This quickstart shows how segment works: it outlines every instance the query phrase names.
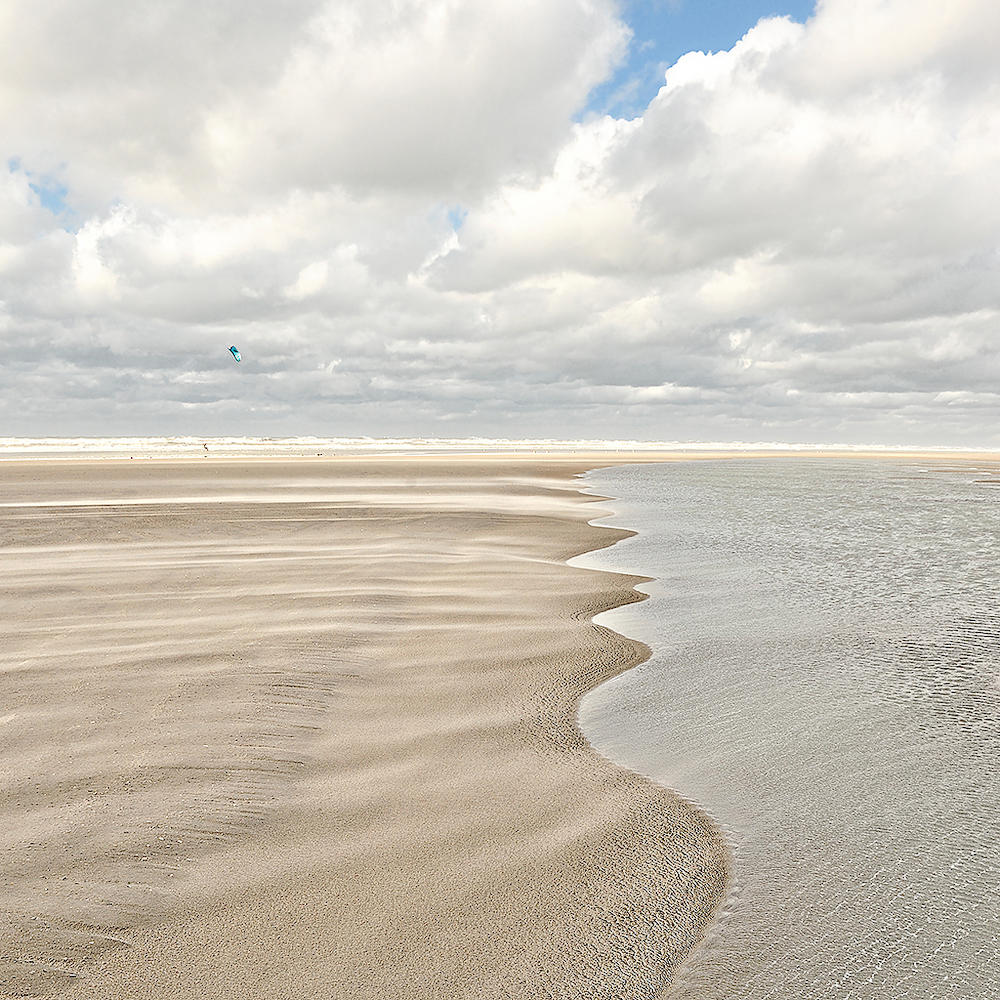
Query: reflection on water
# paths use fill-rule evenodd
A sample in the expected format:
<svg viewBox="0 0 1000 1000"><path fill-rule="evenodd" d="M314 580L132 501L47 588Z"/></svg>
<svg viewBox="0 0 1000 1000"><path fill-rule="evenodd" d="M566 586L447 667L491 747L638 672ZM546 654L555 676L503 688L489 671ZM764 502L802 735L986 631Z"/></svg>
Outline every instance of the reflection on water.
<svg viewBox="0 0 1000 1000"><path fill-rule="evenodd" d="M735 855L735 884L720 921L669 994L685 998L1000 998L1000 818L1000 594L1000 486L981 470L853 460L779 459L638 466L591 473L586 483L594 492L621 498L608 522L636 528L639 536L578 562L653 576L650 601L611 612L602 622L649 643L653 658L590 694L581 707L581 726L601 753L667 784L708 809L728 833Z"/></svg>

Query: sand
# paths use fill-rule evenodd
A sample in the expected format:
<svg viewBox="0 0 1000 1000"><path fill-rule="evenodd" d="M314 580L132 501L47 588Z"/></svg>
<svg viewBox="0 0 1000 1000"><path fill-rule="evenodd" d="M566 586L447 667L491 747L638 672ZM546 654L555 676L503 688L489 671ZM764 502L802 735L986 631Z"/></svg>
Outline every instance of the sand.
<svg viewBox="0 0 1000 1000"><path fill-rule="evenodd" d="M645 657L646 647L592 624L593 614L636 599L635 578L571 568L564 561L626 534L586 523L606 510L578 492L573 475L612 459L604 457L249 461L19 462L0 466L0 728L2 883L0 913L0 996L90 998L655 997L699 941L725 892L729 855L712 820L676 796L599 758L574 724L580 694Z"/></svg>

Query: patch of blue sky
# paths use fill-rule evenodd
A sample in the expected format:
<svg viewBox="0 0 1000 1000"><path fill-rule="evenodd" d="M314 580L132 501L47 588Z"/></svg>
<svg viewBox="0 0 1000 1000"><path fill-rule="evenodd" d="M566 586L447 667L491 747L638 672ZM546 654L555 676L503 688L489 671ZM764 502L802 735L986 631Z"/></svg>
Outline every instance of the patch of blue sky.
<svg viewBox="0 0 1000 1000"><path fill-rule="evenodd" d="M64 229L71 232L77 229L75 211L67 204L68 188L54 177L41 174L25 169L19 157L12 157L6 162L10 173L23 173L31 190L38 199L40 205L59 219Z"/></svg>
<svg viewBox="0 0 1000 1000"><path fill-rule="evenodd" d="M639 116L662 86L666 69L689 51L727 51L763 17L786 15L803 24L814 12L816 0L622 0L622 16L633 32L626 60L613 76L592 91L580 117L596 114L607 114L627 118Z"/></svg>
<svg viewBox="0 0 1000 1000"><path fill-rule="evenodd" d="M456 232L460 230L468 214L468 210L459 205L448 207L447 214L447 219L452 229Z"/></svg>
<svg viewBox="0 0 1000 1000"><path fill-rule="evenodd" d="M50 178L40 178L37 182L29 180L29 187L37 195L42 206L53 214L59 216L68 211L68 207L65 200L69 189Z"/></svg>

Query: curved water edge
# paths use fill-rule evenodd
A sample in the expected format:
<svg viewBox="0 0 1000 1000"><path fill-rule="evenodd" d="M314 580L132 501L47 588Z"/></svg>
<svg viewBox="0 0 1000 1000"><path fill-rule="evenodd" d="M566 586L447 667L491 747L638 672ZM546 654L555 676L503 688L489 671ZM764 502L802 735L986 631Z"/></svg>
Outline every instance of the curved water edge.
<svg viewBox="0 0 1000 1000"><path fill-rule="evenodd" d="M939 997L953 1000L998 997L1000 823L993 805L1000 794L1000 616L995 599L1000 550L1000 496L994 467L906 461L798 458L632 466L593 471L584 478L586 492L614 496L615 513L598 521L639 531L639 535L574 561L574 565L654 577L640 588L653 599L610 611L599 621L652 647L648 661L592 690L580 703L578 725L596 750L616 763L682 792L716 819L730 842L737 867L723 916L672 985L671 997Z"/></svg>
<svg viewBox="0 0 1000 1000"><path fill-rule="evenodd" d="M645 664L653 653L650 646L627 628L626 624L615 619L635 605L627 604L595 614L590 621L632 641L645 649L646 655L619 674L599 682L580 696L575 720L577 728L591 750L610 765L633 774L665 789L684 807L707 818L723 840L728 861L725 892L718 901L711 921L703 927L700 938L688 954L682 958L670 981L665 987L669 996L670 986L683 978L685 970L704 945L714 938L734 907L739 893L736 877L738 846L733 837L733 832L713 811L709 805L684 794L681 790L659 779L656 775L639 770L606 751L600 740L590 739L582 708L588 699L606 685ZM605 509L604 513L588 521L588 525L630 532L630 536L619 540L608 546L585 552L568 560L566 565L600 571L610 570L637 576L627 565L611 565L613 551L638 533L631 525L619 521L617 511ZM577 490L602 502L601 507L621 499L582 485ZM650 578L648 583L637 582L632 589L643 596L642 602L651 596L650 585L656 581ZM575 476L580 482L602 469L595 469ZM602 565L593 565L588 561L600 554Z"/></svg>

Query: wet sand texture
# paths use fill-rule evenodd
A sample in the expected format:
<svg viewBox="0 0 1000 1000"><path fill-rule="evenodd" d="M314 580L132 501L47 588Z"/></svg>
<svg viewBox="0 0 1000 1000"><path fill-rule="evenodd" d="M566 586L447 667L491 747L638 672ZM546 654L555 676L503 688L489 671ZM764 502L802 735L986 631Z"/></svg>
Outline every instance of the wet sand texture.
<svg viewBox="0 0 1000 1000"><path fill-rule="evenodd" d="M600 759L580 736L573 722L580 693L644 657L646 648L590 623L595 612L635 599L633 578L569 568L567 557L614 542L623 533L586 524L598 511L572 488L588 461L491 460L5 463L0 511L2 848L1 995L92 998L654 997L710 922L726 885L727 850L711 821L676 797Z"/></svg>

